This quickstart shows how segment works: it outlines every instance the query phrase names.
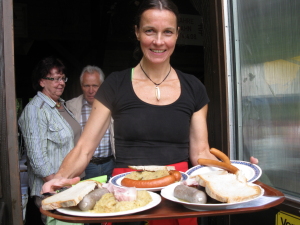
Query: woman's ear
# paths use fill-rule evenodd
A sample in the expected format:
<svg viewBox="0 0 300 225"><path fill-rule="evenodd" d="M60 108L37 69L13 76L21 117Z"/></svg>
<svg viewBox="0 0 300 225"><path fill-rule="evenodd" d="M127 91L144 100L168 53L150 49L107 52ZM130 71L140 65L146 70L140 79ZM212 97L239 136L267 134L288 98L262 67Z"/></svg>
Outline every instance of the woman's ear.
<svg viewBox="0 0 300 225"><path fill-rule="evenodd" d="M178 38L180 30L180 27L178 27L177 30L177 37L176 40Z"/></svg>
<svg viewBox="0 0 300 225"><path fill-rule="evenodd" d="M40 79L39 83L42 88L46 87L45 86L44 80L42 79Z"/></svg>
<svg viewBox="0 0 300 225"><path fill-rule="evenodd" d="M135 27L135 34L138 41L140 41L140 39L138 29L136 24Z"/></svg>

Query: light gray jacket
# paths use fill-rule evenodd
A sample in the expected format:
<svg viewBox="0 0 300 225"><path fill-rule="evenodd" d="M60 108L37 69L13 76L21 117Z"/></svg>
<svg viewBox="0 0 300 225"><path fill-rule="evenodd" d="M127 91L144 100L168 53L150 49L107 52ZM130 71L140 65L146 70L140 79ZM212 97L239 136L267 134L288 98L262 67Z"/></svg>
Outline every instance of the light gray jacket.
<svg viewBox="0 0 300 225"><path fill-rule="evenodd" d="M68 109L72 112L77 121L80 123L81 117L81 111L82 107L83 95L81 95L77 97L70 100L66 101L66 105ZM110 135L111 148L114 155L115 157L115 153L114 136L113 119L111 119L111 123L109 127Z"/></svg>
<svg viewBox="0 0 300 225"><path fill-rule="evenodd" d="M26 105L18 121L18 123L24 139L27 152L28 162L28 174L29 184L31 191L30 196L42 196L40 193L42 186L44 183L42 178L54 174L58 171L61 164L66 155L71 151L74 146L74 136L72 128L56 108L53 100L39 91L36 96ZM63 105L70 115L74 118L70 111ZM61 98L60 101L64 102Z"/></svg>

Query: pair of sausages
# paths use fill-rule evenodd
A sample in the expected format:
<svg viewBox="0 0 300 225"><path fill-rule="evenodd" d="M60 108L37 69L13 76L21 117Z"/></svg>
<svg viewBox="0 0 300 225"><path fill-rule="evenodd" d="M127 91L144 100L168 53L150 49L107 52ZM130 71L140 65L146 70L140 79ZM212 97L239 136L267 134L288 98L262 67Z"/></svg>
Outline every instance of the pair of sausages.
<svg viewBox="0 0 300 225"><path fill-rule="evenodd" d="M236 174L239 170L238 168L232 165L231 164L230 160L227 155L226 155L218 149L213 148L209 150L211 151L210 152L222 161L222 162L215 160L199 158L197 162L201 165L212 166L216 167L221 168L231 173Z"/></svg>
<svg viewBox="0 0 300 225"><path fill-rule="evenodd" d="M175 170L171 170L170 172L169 170L169 175L167 176L155 179L147 180L135 180L127 178L123 178L121 182L121 185L127 187L145 188L149 188L162 187L166 186L181 180L181 174L180 172Z"/></svg>

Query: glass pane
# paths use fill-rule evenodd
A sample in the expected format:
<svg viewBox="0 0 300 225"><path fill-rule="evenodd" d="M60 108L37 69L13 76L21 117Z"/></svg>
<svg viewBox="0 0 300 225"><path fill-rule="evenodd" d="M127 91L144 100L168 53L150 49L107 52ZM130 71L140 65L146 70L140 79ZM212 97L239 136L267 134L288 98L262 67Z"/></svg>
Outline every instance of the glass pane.
<svg viewBox="0 0 300 225"><path fill-rule="evenodd" d="M249 161L249 157L253 155L259 159L259 165L263 171L261 181L278 189L296 198L300 198L300 134L300 15L300 0L264 0L236 1L231 1L233 30L234 37L232 42L234 51L235 88L237 101L235 105L237 118L236 127L238 140L239 159Z"/></svg>

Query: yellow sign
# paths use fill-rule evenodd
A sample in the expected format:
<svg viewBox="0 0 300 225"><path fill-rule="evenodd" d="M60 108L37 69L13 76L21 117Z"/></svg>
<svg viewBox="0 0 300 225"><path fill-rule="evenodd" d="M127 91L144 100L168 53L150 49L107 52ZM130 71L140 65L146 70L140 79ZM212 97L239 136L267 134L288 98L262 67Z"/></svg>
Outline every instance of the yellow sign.
<svg viewBox="0 0 300 225"><path fill-rule="evenodd" d="M282 211L281 211L277 213L276 218L276 225L300 225L300 217L296 216L292 214L287 213Z"/></svg>

